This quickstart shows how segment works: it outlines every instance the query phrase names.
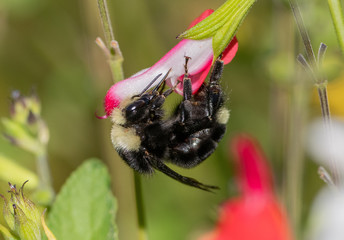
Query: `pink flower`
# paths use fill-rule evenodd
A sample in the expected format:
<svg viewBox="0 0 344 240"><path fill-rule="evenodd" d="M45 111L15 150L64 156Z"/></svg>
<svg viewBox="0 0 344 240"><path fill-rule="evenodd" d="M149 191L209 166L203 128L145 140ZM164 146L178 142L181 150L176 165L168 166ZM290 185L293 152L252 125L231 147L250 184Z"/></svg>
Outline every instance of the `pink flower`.
<svg viewBox="0 0 344 240"><path fill-rule="evenodd" d="M140 93L155 77L161 74L160 79L164 75L171 69L171 70L166 81L169 86L172 87L176 85L178 81L182 79L184 74L185 55L191 58L188 64L188 69L192 82L193 93L197 91L205 79L211 67L213 58L212 38L202 40L190 40L186 39L181 41L156 63L150 68L143 70L136 74L113 85L107 93L104 102L106 115L109 116L114 108L118 107L122 100ZM226 65L234 58L238 48L238 43L235 36L223 54L223 59ZM211 14L214 10L207 10L193 21L190 28ZM182 84L179 84L175 90L178 94L182 94ZM158 78L151 87L156 86L159 82L159 78Z"/></svg>
<svg viewBox="0 0 344 240"><path fill-rule="evenodd" d="M277 200L274 193L271 173L265 157L257 142L247 135L239 135L231 142L231 149L238 166L238 174L237 178L239 187L241 191L241 196L227 201L221 208L218 222L215 230L200 239L201 240L224 240L228 239L233 240L289 240L293 239L286 215L282 207Z"/></svg>

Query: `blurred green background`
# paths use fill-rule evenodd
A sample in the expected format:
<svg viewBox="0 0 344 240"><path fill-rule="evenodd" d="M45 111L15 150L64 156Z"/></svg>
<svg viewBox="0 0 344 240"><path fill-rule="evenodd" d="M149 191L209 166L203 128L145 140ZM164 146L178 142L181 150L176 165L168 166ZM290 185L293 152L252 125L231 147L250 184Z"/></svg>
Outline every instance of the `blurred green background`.
<svg viewBox="0 0 344 240"><path fill-rule="evenodd" d="M310 103L312 89L310 81L295 63L295 54L303 52L287 1L257 1L238 32L239 50L233 62L226 66L222 82L228 98L227 105L231 110L228 132L215 153L199 167L191 170L176 169L183 174L194 177L202 182L220 186L221 190L212 194L182 185L159 173L142 181L148 221L148 233L151 240L192 239L211 228L216 218L218 204L237 194L232 163L228 151L228 142L235 133L248 132L259 140L270 160L275 176L277 193L287 206L296 203L296 220L298 228L302 229L306 222L309 206L316 192L323 184L317 175L317 166L305 158L302 143L305 127L310 119L321 114L318 105ZM95 118L95 112L101 115L103 111L102 104L107 89L113 84L105 56L94 42L97 36L103 36L96 0L56 1L32 0L0 0L0 117L8 117L11 92L16 89L28 95L33 87L42 101L42 115L50 129L49 158L54 187L57 192L68 176L87 157L100 157L109 167L113 181L113 190L119 202L118 222L120 240L136 239L136 222L132 171L118 158L110 140L110 121ZM193 19L206 9L219 7L224 0L190 0L186 1L140 0L108 0L115 35L124 56L124 69L126 77L152 65L179 41L174 38L185 29ZM341 57L326 1L316 0L302 0L300 4L315 50L322 41L329 46L325 66L330 80L338 76L341 69ZM35 171L35 164L32 156L13 147L4 139L0 137L0 152L31 170ZM299 180L297 189L289 189L290 179ZM167 105L168 110L179 101L172 96ZM6 181L0 181L0 192L6 192ZM294 173L288 175L295 166Z"/></svg>

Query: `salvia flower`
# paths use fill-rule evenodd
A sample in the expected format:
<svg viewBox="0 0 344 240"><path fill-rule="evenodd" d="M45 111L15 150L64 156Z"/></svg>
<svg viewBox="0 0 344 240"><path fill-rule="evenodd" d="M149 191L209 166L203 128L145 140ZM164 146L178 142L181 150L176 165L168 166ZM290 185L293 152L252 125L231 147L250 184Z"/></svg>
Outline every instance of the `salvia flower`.
<svg viewBox="0 0 344 240"><path fill-rule="evenodd" d="M16 185L9 184L10 188L9 192L11 196L8 200L2 195L0 195L4 201L3 215L9 229L7 229L1 225L0 230L6 239L15 239L36 240L40 240L42 236L41 231L41 213L34 203L24 195L23 191L26 181L18 191Z"/></svg>
<svg viewBox="0 0 344 240"><path fill-rule="evenodd" d="M150 68L143 70L136 74L113 85L107 93L104 102L106 116L109 116L114 108L118 107L123 100L138 94L150 84L152 80L160 74L162 74L150 87L156 86L167 72L169 72L166 82L170 87L176 87L174 91L181 95L183 87L182 83L178 84L182 79L185 72L185 57L189 57L190 59L188 63L188 72L192 82L192 87L193 93L197 91L205 79L211 67L213 58L212 38L202 40L192 40L186 39L181 41L156 63ZM236 53L238 48L238 43L235 36L223 53L222 58L225 64L229 63L232 60ZM196 24L211 14L214 10L207 10L192 22L191 26Z"/></svg>
<svg viewBox="0 0 344 240"><path fill-rule="evenodd" d="M253 240L289 240L293 239L286 215L280 203L278 202L273 190L272 176L265 157L257 142L252 138L246 135L240 135L233 139L230 147L237 163L237 179L239 187L241 191L241 196L231 199L224 203L220 211L219 219L215 230L201 238L201 240Z"/></svg>
<svg viewBox="0 0 344 240"><path fill-rule="evenodd" d="M40 102L37 96L34 93L30 96L23 96L17 91L12 92L12 101L10 111L10 118L2 118L2 123L4 127L4 136L17 146L36 155L40 155L44 151L49 139L49 134L48 129L45 123L40 116L41 108Z"/></svg>

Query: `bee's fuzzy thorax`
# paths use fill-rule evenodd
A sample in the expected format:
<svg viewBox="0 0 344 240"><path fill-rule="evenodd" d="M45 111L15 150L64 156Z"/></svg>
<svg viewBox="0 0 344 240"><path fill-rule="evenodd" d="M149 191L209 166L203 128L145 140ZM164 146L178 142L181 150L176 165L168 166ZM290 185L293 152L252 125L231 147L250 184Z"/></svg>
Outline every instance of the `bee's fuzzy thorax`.
<svg viewBox="0 0 344 240"><path fill-rule="evenodd" d="M141 143L140 137L137 135L135 129L131 128L126 128L117 124L114 124L111 131L111 138L114 148L118 151L139 151L139 150Z"/></svg>

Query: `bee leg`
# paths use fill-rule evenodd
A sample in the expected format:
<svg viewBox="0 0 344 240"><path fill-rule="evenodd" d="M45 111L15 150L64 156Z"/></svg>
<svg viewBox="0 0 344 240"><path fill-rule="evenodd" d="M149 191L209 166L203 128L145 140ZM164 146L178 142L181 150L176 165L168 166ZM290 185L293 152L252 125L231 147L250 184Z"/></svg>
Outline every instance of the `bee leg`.
<svg viewBox="0 0 344 240"><path fill-rule="evenodd" d="M223 71L224 66L224 62L219 58L217 58L214 64L209 81L209 85L218 85L218 83L221 78Z"/></svg>
<svg viewBox="0 0 344 240"><path fill-rule="evenodd" d="M156 96L152 102L151 107L152 105L152 109L156 109L161 107L165 101L167 96L168 96L174 91L172 90L174 89L170 88Z"/></svg>
<svg viewBox="0 0 344 240"><path fill-rule="evenodd" d="M187 68L188 61L192 58L185 56L185 62L184 67L185 71L183 79L183 95L184 101L186 100L190 100L192 95L192 88L191 79L189 78L188 67Z"/></svg>
<svg viewBox="0 0 344 240"><path fill-rule="evenodd" d="M181 107L180 122L183 123L190 117L189 114L192 108L190 100L191 100L192 96L192 85L191 80L189 77L187 65L188 61L192 58L188 57L185 57L185 63L184 67L185 69L185 73L183 79L183 100L180 105Z"/></svg>
<svg viewBox="0 0 344 240"><path fill-rule="evenodd" d="M164 164L162 161L158 160L158 161L151 162L152 166L157 170L158 170L168 176L184 184L197 188L207 191L212 192L212 190L216 189L220 189L217 186L207 185L199 182L195 179L188 177L183 176L174 171Z"/></svg>
<svg viewBox="0 0 344 240"><path fill-rule="evenodd" d="M221 88L219 84L219 81L222 75L224 64L223 62L219 57L215 62L213 67L209 81L208 88L209 89L208 94L208 111L209 117L213 117L214 114L219 108L222 103L222 92Z"/></svg>

